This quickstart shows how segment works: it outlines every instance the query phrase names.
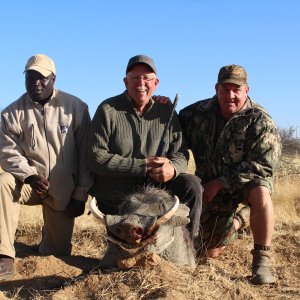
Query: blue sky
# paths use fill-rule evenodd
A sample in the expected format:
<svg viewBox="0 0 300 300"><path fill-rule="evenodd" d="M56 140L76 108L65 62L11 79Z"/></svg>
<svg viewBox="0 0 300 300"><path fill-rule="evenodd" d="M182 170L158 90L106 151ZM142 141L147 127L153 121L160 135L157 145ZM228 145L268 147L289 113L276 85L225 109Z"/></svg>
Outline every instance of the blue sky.
<svg viewBox="0 0 300 300"><path fill-rule="evenodd" d="M237 0L154 0L150 1L124 0L87 0L17 1L11 0L0 3L0 27L1 47L0 65L2 69L0 76L1 89L0 108L3 108L16 99L25 91L23 70L27 60L32 54L45 53L53 58L57 67L57 88L78 96L89 105L92 117L97 107L104 99L121 93L124 89L123 79L128 59L137 54L145 54L152 57L156 64L160 81L156 94L167 95L173 100L176 93L180 94L177 110L197 101L214 95L214 87L220 67L229 64L239 64L245 67L249 75L250 97L265 107L280 127L288 128L292 126L297 127L300 133L300 99L296 91L300 84L300 0L253 0L249 1Z"/></svg>

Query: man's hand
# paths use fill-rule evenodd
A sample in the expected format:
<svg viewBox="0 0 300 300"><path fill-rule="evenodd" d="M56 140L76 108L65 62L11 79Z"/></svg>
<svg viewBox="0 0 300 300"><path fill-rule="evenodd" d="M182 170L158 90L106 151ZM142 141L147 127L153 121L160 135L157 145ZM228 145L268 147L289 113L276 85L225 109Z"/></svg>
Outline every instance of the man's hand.
<svg viewBox="0 0 300 300"><path fill-rule="evenodd" d="M147 172L150 178L157 182L163 183L168 181L172 179L175 175L175 169L173 166L170 162L168 158L164 157L157 157L149 156L147 159Z"/></svg>
<svg viewBox="0 0 300 300"><path fill-rule="evenodd" d="M65 214L69 217L71 218L75 218L82 215L84 213L85 207L85 202L72 198L71 199L65 211Z"/></svg>
<svg viewBox="0 0 300 300"><path fill-rule="evenodd" d="M171 102L170 98L165 96L156 95L151 97L157 102L161 104L165 104L169 102L170 104Z"/></svg>
<svg viewBox="0 0 300 300"><path fill-rule="evenodd" d="M30 185L33 190L37 192L37 194L41 195L42 193L47 194L50 184L48 180L39 175L31 175L24 180L25 183Z"/></svg>
<svg viewBox="0 0 300 300"><path fill-rule="evenodd" d="M224 188L224 186L223 182L219 179L215 179L205 184L203 184L204 191L203 192L203 201L206 202L211 202L218 192Z"/></svg>

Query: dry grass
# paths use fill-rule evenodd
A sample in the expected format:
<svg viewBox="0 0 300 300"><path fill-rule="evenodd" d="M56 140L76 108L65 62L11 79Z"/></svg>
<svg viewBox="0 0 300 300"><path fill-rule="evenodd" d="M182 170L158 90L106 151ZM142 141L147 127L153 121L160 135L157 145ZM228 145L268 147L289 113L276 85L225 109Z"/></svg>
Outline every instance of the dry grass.
<svg viewBox="0 0 300 300"><path fill-rule="evenodd" d="M19 277L6 285L0 284L0 299L32 299L36 300L49 299L59 300L66 299L101 299L105 300L124 299L132 300L139 299L143 300L158 299L182 300L189 299L276 299L300 299L300 255L299 251L300 243L300 189L299 176L278 178L275 184L275 192L273 196L276 216L276 224L273 245L273 271L278 283L271 286L252 286L249 282L251 259L252 237L246 233L231 246L226 249L224 254L218 259L200 259L195 271L166 262L162 262L159 266L133 269L127 271L107 270L101 270L97 264L106 247L106 242L103 236L105 232L103 227L95 222L92 216L86 214L76 219L73 241L73 257L68 259L49 257L42 259L37 253L27 249L24 245L35 245L39 242L42 223L41 211L39 207L22 207L17 236L17 240L19 245L18 262L19 267L27 277ZM51 266L60 270L60 275L51 273ZM188 167L191 173L194 167L192 162Z"/></svg>
<svg viewBox="0 0 300 300"><path fill-rule="evenodd" d="M276 208L275 213L276 218L278 222L287 222L291 221L292 222L298 220L299 222L300 210L300 197L299 188L300 190L299 181L299 175L297 176L289 176L277 179L275 183L275 192L273 198L274 204Z"/></svg>

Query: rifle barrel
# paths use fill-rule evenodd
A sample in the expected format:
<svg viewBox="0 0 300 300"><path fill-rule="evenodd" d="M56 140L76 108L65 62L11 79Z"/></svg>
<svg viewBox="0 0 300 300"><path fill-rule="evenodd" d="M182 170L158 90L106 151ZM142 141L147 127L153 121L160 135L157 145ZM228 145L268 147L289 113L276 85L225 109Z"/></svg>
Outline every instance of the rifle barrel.
<svg viewBox="0 0 300 300"><path fill-rule="evenodd" d="M167 123L165 127L156 153L156 156L160 157L165 156L166 142L167 141L165 141L172 121L175 110L179 97L179 96L180 95L176 94L173 104L171 113Z"/></svg>

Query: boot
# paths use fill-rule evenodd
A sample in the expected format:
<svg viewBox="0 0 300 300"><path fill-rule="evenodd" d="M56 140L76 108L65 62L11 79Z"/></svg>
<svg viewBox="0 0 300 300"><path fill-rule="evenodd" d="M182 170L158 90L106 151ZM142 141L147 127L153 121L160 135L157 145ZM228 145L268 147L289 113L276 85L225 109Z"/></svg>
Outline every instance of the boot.
<svg viewBox="0 0 300 300"><path fill-rule="evenodd" d="M269 255L268 251L260 250L255 250L255 249L251 251L252 256L253 254L252 269L252 274L251 283L260 285L262 284L275 283L275 280L270 271L269 268L270 255Z"/></svg>
<svg viewBox="0 0 300 300"><path fill-rule="evenodd" d="M0 257L0 281L5 280L14 275L15 274L14 265L14 259L10 257Z"/></svg>

